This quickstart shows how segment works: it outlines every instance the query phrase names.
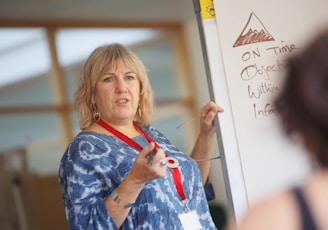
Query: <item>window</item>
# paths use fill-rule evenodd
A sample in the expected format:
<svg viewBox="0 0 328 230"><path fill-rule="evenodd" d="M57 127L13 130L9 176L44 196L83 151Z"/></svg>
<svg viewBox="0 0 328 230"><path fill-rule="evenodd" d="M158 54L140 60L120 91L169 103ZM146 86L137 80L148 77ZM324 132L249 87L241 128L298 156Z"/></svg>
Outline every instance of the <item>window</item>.
<svg viewBox="0 0 328 230"><path fill-rule="evenodd" d="M193 116L192 98L185 96L180 74L176 67L180 64L174 48L174 32L169 29L135 28L59 28L53 33L47 28L17 28L13 29L0 29L0 34L2 42L0 46L0 66L3 71L0 76L0 124L2 128L0 132L0 151L21 147L27 149L28 159L28 167L33 174L48 174L57 173L60 158L66 147L67 142L79 132L76 115L71 106L76 83L80 75L84 61L95 48L106 43L118 42L131 47L145 64L149 71L149 77L155 93L156 109L153 125L163 132L174 144L187 153L192 149L188 144L193 136L193 126L189 125L177 130L177 127L182 121ZM58 87L67 97L58 100ZM56 86L56 78L63 78L63 85ZM51 41L54 41L56 56L50 48ZM53 66L55 56L60 66ZM61 71L53 71L57 67Z"/></svg>

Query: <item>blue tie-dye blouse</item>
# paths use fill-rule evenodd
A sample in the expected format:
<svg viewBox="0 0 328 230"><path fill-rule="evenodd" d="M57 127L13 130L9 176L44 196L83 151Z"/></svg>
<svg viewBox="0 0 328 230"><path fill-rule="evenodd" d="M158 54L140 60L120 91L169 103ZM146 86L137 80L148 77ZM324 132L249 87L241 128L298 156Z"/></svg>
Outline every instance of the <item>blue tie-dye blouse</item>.
<svg viewBox="0 0 328 230"><path fill-rule="evenodd" d="M59 178L66 214L70 229L90 230L94 229L129 229L133 230L156 229L183 229L179 219L178 215L184 212L184 205L177 192L171 173L168 168L164 177L147 182L130 211L122 226L118 228L105 207L104 201L128 174L135 158L139 151L130 146L116 137L94 132L80 132L70 144L62 158L59 170ZM216 229L210 214L198 165L194 160L180 151L162 134L152 126L143 126L144 131L156 141L166 154L178 159L184 189L188 202L189 209L196 211L203 229ZM133 139L142 146L148 145L148 141L141 135Z"/></svg>

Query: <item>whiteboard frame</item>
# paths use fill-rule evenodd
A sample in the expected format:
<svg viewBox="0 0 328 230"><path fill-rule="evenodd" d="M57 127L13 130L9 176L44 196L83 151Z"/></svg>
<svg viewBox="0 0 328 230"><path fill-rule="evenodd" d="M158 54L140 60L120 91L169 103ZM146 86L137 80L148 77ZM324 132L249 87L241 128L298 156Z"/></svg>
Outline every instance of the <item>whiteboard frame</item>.
<svg viewBox="0 0 328 230"><path fill-rule="evenodd" d="M224 113L220 114L215 121L218 147L221 158L222 172L225 184L229 212L236 222L238 224L249 205L248 202L246 188L241 163L236 135L235 126L233 120L226 78L218 32L215 18L202 19L201 13L200 0L194 0L194 7L197 20L203 55L207 81L209 89L210 99L224 108ZM216 85L215 92L212 85Z"/></svg>

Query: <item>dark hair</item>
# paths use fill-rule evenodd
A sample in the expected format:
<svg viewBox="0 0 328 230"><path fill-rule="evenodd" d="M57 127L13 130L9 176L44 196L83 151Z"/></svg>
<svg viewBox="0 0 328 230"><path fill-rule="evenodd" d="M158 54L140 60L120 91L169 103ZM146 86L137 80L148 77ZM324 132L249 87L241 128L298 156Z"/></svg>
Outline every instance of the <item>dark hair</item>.
<svg viewBox="0 0 328 230"><path fill-rule="evenodd" d="M289 58L288 63L288 69L284 85L280 94L275 100L275 106L277 111L280 116L284 130L290 137L294 134L300 134L306 141L310 139L316 143L310 150L318 162L321 167L328 167L328 30L320 34L308 44L303 51Z"/></svg>

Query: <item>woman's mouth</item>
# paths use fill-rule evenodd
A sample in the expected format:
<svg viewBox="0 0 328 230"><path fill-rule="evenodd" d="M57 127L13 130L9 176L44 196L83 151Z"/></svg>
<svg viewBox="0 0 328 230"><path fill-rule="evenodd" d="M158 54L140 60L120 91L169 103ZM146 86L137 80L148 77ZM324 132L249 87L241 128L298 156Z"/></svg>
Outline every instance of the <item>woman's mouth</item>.
<svg viewBox="0 0 328 230"><path fill-rule="evenodd" d="M128 99L124 98L125 99L120 99L117 101L119 104L123 104L128 102Z"/></svg>

